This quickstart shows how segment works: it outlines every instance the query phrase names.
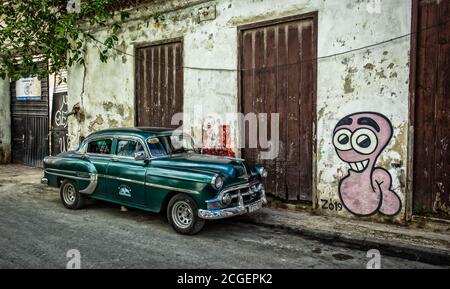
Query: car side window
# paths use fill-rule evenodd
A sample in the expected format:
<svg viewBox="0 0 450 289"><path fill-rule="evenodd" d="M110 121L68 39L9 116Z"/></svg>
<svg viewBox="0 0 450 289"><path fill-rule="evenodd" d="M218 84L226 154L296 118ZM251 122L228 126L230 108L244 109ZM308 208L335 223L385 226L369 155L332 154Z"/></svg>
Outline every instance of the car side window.
<svg viewBox="0 0 450 289"><path fill-rule="evenodd" d="M88 143L87 152L87 153L104 154L111 154L112 142L112 140L110 139L106 139L102 140L96 140Z"/></svg>
<svg viewBox="0 0 450 289"><path fill-rule="evenodd" d="M118 140L116 153L118 156L129 157L134 157L134 154L139 152L143 152L144 150L143 146L142 145L139 141L133 140Z"/></svg>
<svg viewBox="0 0 450 289"><path fill-rule="evenodd" d="M165 146L164 145L161 141L161 139L157 137L153 137L155 138L151 138L147 139L147 143L150 150L152 156L155 157L159 157L166 156L168 153Z"/></svg>

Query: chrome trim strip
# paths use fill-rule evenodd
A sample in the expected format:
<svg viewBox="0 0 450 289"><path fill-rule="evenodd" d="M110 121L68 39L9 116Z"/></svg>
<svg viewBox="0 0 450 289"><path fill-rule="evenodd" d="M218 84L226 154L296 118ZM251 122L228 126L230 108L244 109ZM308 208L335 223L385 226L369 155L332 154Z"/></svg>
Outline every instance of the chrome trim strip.
<svg viewBox="0 0 450 289"><path fill-rule="evenodd" d="M178 188L174 187L157 184L144 181L145 182L130 179L100 174L99 177L104 177L102 178L117 180L127 182L136 183L134 184L144 185L149 187L153 187L157 188L170 190L174 191L187 193L192 194L200 194L198 193L200 192L191 190Z"/></svg>
<svg viewBox="0 0 450 289"><path fill-rule="evenodd" d="M85 189L78 191L83 194L92 195L94 192L97 186L98 180L98 178L97 174L91 174L90 181L90 183Z"/></svg>
<svg viewBox="0 0 450 289"><path fill-rule="evenodd" d="M97 186L98 180L98 175L96 174L89 173L89 178L86 178L69 175L62 173L52 172L48 170L52 170L62 172L69 172L71 171L66 171L54 169L47 169L46 168L45 173L63 177L69 179L77 180L88 181L90 182L88 186L84 189L79 191L80 193L89 195L93 194ZM74 172L77 173L84 173L82 172Z"/></svg>
<svg viewBox="0 0 450 289"><path fill-rule="evenodd" d="M172 179L179 180L195 182L199 183L203 183L210 184L210 182L207 182L199 180L194 180L186 178L184 178L176 176L160 175L149 173L146 175L156 177L160 177ZM159 168L161 168L160 166Z"/></svg>
<svg viewBox="0 0 450 289"><path fill-rule="evenodd" d="M232 191L238 191L237 193L233 194L232 195L232 199L234 199L240 196L246 196L254 194L265 190L263 184L258 181L253 181L255 182L248 183L226 188L222 191L220 192L216 198L205 201L207 204L221 201L224 194L229 192ZM261 188L257 191L256 192L252 191L242 193L242 192L239 191L243 189L248 189L254 185L256 186L261 184Z"/></svg>
<svg viewBox="0 0 450 289"><path fill-rule="evenodd" d="M224 188L220 193L220 194L224 194L224 193L232 191L237 190L248 188L261 182L257 181L253 181L255 182L247 183L246 183L230 187Z"/></svg>
<svg viewBox="0 0 450 289"><path fill-rule="evenodd" d="M170 190L192 194L200 194L198 193L200 192L191 190L178 188L174 187L157 184L148 182L137 181L135 180L117 177L105 175L99 175L99 177L103 177L104 178L117 180L127 182L129 182L141 185L158 188Z"/></svg>
<svg viewBox="0 0 450 289"><path fill-rule="evenodd" d="M68 175L63 173L53 172L48 171L48 169L44 171L46 172L44 173L50 174L67 178L69 178L77 180L89 181L92 179L89 177L86 178L74 176L72 175Z"/></svg>
<svg viewBox="0 0 450 289"><path fill-rule="evenodd" d="M88 172L72 171L68 170L64 170L49 168L48 168L44 171L52 171L62 173L74 173L78 174L82 173L89 174Z"/></svg>
<svg viewBox="0 0 450 289"><path fill-rule="evenodd" d="M115 180L127 182L129 182L141 185L145 185L146 183L144 182L131 179L124 178L112 176L108 175L100 174L98 176L103 178Z"/></svg>
<svg viewBox="0 0 450 289"><path fill-rule="evenodd" d="M168 186L152 183L146 183L146 186L158 188L170 190L192 194L199 194L199 192L197 191L190 190L178 188Z"/></svg>
<svg viewBox="0 0 450 289"><path fill-rule="evenodd" d="M178 188L169 186L161 185L153 183L145 182L124 178L112 176L101 174L90 174L90 178L84 178L65 174L59 173L50 172L47 170L53 170L61 172L67 172L72 173L74 172L54 169L48 169L44 172L51 174L68 178L76 180L90 181L91 183L87 188L79 192L82 193L89 194L91 187L88 191L89 186L93 183L95 183L95 188L99 179L97 178L101 178L112 179L127 182L135 183L141 185L158 188L170 190L192 194L199 194L199 192L191 190ZM75 172L78 173L80 172Z"/></svg>
<svg viewBox="0 0 450 289"><path fill-rule="evenodd" d="M239 201L237 206L230 208L214 210L209 210L199 209L198 214L199 218L210 220L214 220L221 219L244 214L248 212L248 208L251 206L258 206L258 209L261 209L267 202L264 190L263 192L262 190L260 199L252 203L248 204L244 204L242 195L239 194Z"/></svg>

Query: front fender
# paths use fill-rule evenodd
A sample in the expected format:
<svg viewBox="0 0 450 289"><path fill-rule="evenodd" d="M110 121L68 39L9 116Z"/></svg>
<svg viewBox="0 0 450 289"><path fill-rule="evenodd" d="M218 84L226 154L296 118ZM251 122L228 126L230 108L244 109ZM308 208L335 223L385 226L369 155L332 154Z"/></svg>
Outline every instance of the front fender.
<svg viewBox="0 0 450 289"><path fill-rule="evenodd" d="M218 191L212 188L211 183L216 173L212 172L188 169L181 169L165 167L152 167L147 171L146 184L151 187L153 192L157 198L158 202L162 205L167 195L172 192L178 192L190 195L196 201L198 208L204 208L206 200L213 198L217 195Z"/></svg>

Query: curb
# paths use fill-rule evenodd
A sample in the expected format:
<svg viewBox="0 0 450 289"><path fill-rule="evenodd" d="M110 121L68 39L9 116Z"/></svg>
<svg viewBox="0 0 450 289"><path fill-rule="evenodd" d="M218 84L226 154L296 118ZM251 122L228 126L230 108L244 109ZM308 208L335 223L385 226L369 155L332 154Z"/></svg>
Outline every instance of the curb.
<svg viewBox="0 0 450 289"><path fill-rule="evenodd" d="M266 223L243 216L235 218L235 221L274 229L281 229L287 232L299 235L306 238L319 241L326 244L330 244L365 251L372 249L378 249L381 253L383 255L394 257L436 265L443 266L450 266L450 252L445 250L404 244L397 241L390 241L389 243L381 240L361 238L357 237L348 237L338 233L307 228L300 226L292 226L281 224Z"/></svg>

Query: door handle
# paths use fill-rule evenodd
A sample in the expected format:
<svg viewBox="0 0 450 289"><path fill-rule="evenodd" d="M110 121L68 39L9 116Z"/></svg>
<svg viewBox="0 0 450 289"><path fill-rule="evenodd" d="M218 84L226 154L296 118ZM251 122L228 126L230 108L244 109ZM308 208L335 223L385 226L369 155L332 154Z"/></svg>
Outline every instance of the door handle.
<svg viewBox="0 0 450 289"><path fill-rule="evenodd" d="M113 157L112 156L111 161L116 162L120 161L119 160L117 157Z"/></svg>

